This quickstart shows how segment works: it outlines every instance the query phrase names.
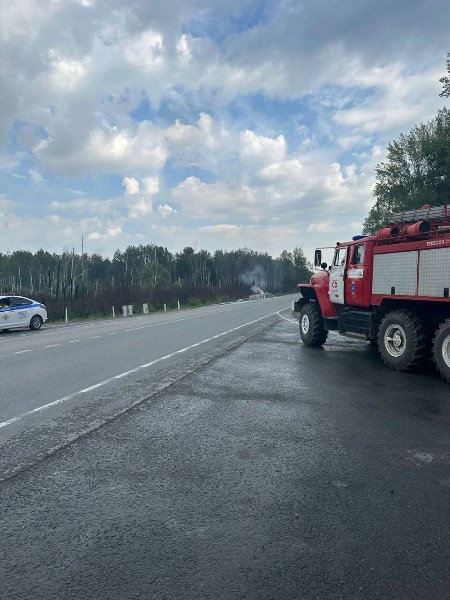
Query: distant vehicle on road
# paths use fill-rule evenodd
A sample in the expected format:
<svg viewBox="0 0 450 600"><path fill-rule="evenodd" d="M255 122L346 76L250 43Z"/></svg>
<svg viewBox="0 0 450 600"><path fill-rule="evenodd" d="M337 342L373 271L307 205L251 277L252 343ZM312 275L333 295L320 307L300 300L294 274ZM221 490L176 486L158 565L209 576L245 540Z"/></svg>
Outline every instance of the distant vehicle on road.
<svg viewBox="0 0 450 600"><path fill-rule="evenodd" d="M47 313L45 305L34 300L25 297L9 294L4 294L0 293L0 330L6 331L10 329L29 327L32 330L39 330L47 320Z"/></svg>

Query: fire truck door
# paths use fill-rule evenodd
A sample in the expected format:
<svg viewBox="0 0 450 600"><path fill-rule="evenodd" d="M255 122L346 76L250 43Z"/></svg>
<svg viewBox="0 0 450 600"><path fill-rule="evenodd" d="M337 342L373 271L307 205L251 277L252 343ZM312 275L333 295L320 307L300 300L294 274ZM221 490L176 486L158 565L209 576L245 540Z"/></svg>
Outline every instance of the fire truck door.
<svg viewBox="0 0 450 600"><path fill-rule="evenodd" d="M346 267L347 257L347 247L336 247L334 258L330 271L329 286L329 296L332 303L344 304L345 300L344 293L344 275Z"/></svg>
<svg viewBox="0 0 450 600"><path fill-rule="evenodd" d="M348 267L345 282L345 290L346 304L357 306L367 306L370 301L368 295L368 274L369 270L365 264L365 244L361 243L349 248Z"/></svg>

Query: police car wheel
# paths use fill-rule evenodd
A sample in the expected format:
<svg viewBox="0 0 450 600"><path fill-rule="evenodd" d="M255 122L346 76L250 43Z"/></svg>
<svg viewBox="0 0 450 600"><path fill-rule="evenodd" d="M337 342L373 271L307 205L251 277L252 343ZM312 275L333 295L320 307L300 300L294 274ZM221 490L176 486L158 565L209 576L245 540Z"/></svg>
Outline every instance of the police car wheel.
<svg viewBox="0 0 450 600"><path fill-rule="evenodd" d="M31 320L30 323L29 328L32 330L39 330L42 326L43 321L41 317L38 315L34 315Z"/></svg>

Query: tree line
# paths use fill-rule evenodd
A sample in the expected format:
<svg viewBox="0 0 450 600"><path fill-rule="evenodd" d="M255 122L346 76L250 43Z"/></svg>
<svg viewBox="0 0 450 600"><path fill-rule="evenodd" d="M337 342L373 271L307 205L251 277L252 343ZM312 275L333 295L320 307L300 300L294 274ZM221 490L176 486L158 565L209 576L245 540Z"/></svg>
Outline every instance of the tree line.
<svg viewBox="0 0 450 600"><path fill-rule="evenodd" d="M246 248L233 251L216 250L213 254L205 250L196 251L191 247L187 247L181 252L173 254L167 248L151 244L135 246L128 246L125 251L116 250L112 259L96 254L79 253L67 250L61 253L50 253L42 249L34 253L20 250L0 255L0 290L30 297L46 304L52 319L63 319L66 307L72 317L106 316L111 313L113 306L117 312L124 305L133 304L139 309L143 303L149 304L150 310L162 309L164 304L169 308L175 308L178 304L191 305L210 302L234 300L256 293L282 293L295 290L296 284L310 279L312 266L307 260L301 248L295 248L293 252L283 251L279 257L274 259L269 254L257 252Z"/></svg>

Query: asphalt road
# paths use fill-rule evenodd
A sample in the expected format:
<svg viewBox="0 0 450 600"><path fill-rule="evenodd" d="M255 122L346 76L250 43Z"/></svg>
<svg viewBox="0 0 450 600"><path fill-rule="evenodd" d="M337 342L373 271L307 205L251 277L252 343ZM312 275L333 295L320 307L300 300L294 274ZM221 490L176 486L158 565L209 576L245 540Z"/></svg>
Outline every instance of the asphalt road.
<svg viewBox="0 0 450 600"><path fill-rule="evenodd" d="M386 370L371 345L331 335L324 349L305 348L299 340L298 326L287 311L270 317L177 355L175 379L171 363L156 372L149 368L130 374L127 386L106 385L93 391L89 401L74 406L45 423L33 422L9 437L1 449L0 530L3 554L0 566L1 598L215 599L283 599L450 599L450 388L431 371L408 375ZM139 400L133 409L123 398ZM116 402L117 414L109 412ZM103 401L109 409L102 415Z"/></svg>
<svg viewBox="0 0 450 600"><path fill-rule="evenodd" d="M285 297L211 306L198 309L179 312L158 313L150 315L87 323L66 327L44 326L41 331L15 330L0 335L0 358L3 370L0 406L0 422L6 421L20 414L97 384L101 381L127 372L143 364L157 360L226 332L290 306L290 297Z"/></svg>
<svg viewBox="0 0 450 600"><path fill-rule="evenodd" d="M41 331L17 330L0 335L0 480L47 454L49 448L53 450L96 428L198 368L279 318L277 312L291 306L294 296L216 305L195 309L67 325L46 325Z"/></svg>

